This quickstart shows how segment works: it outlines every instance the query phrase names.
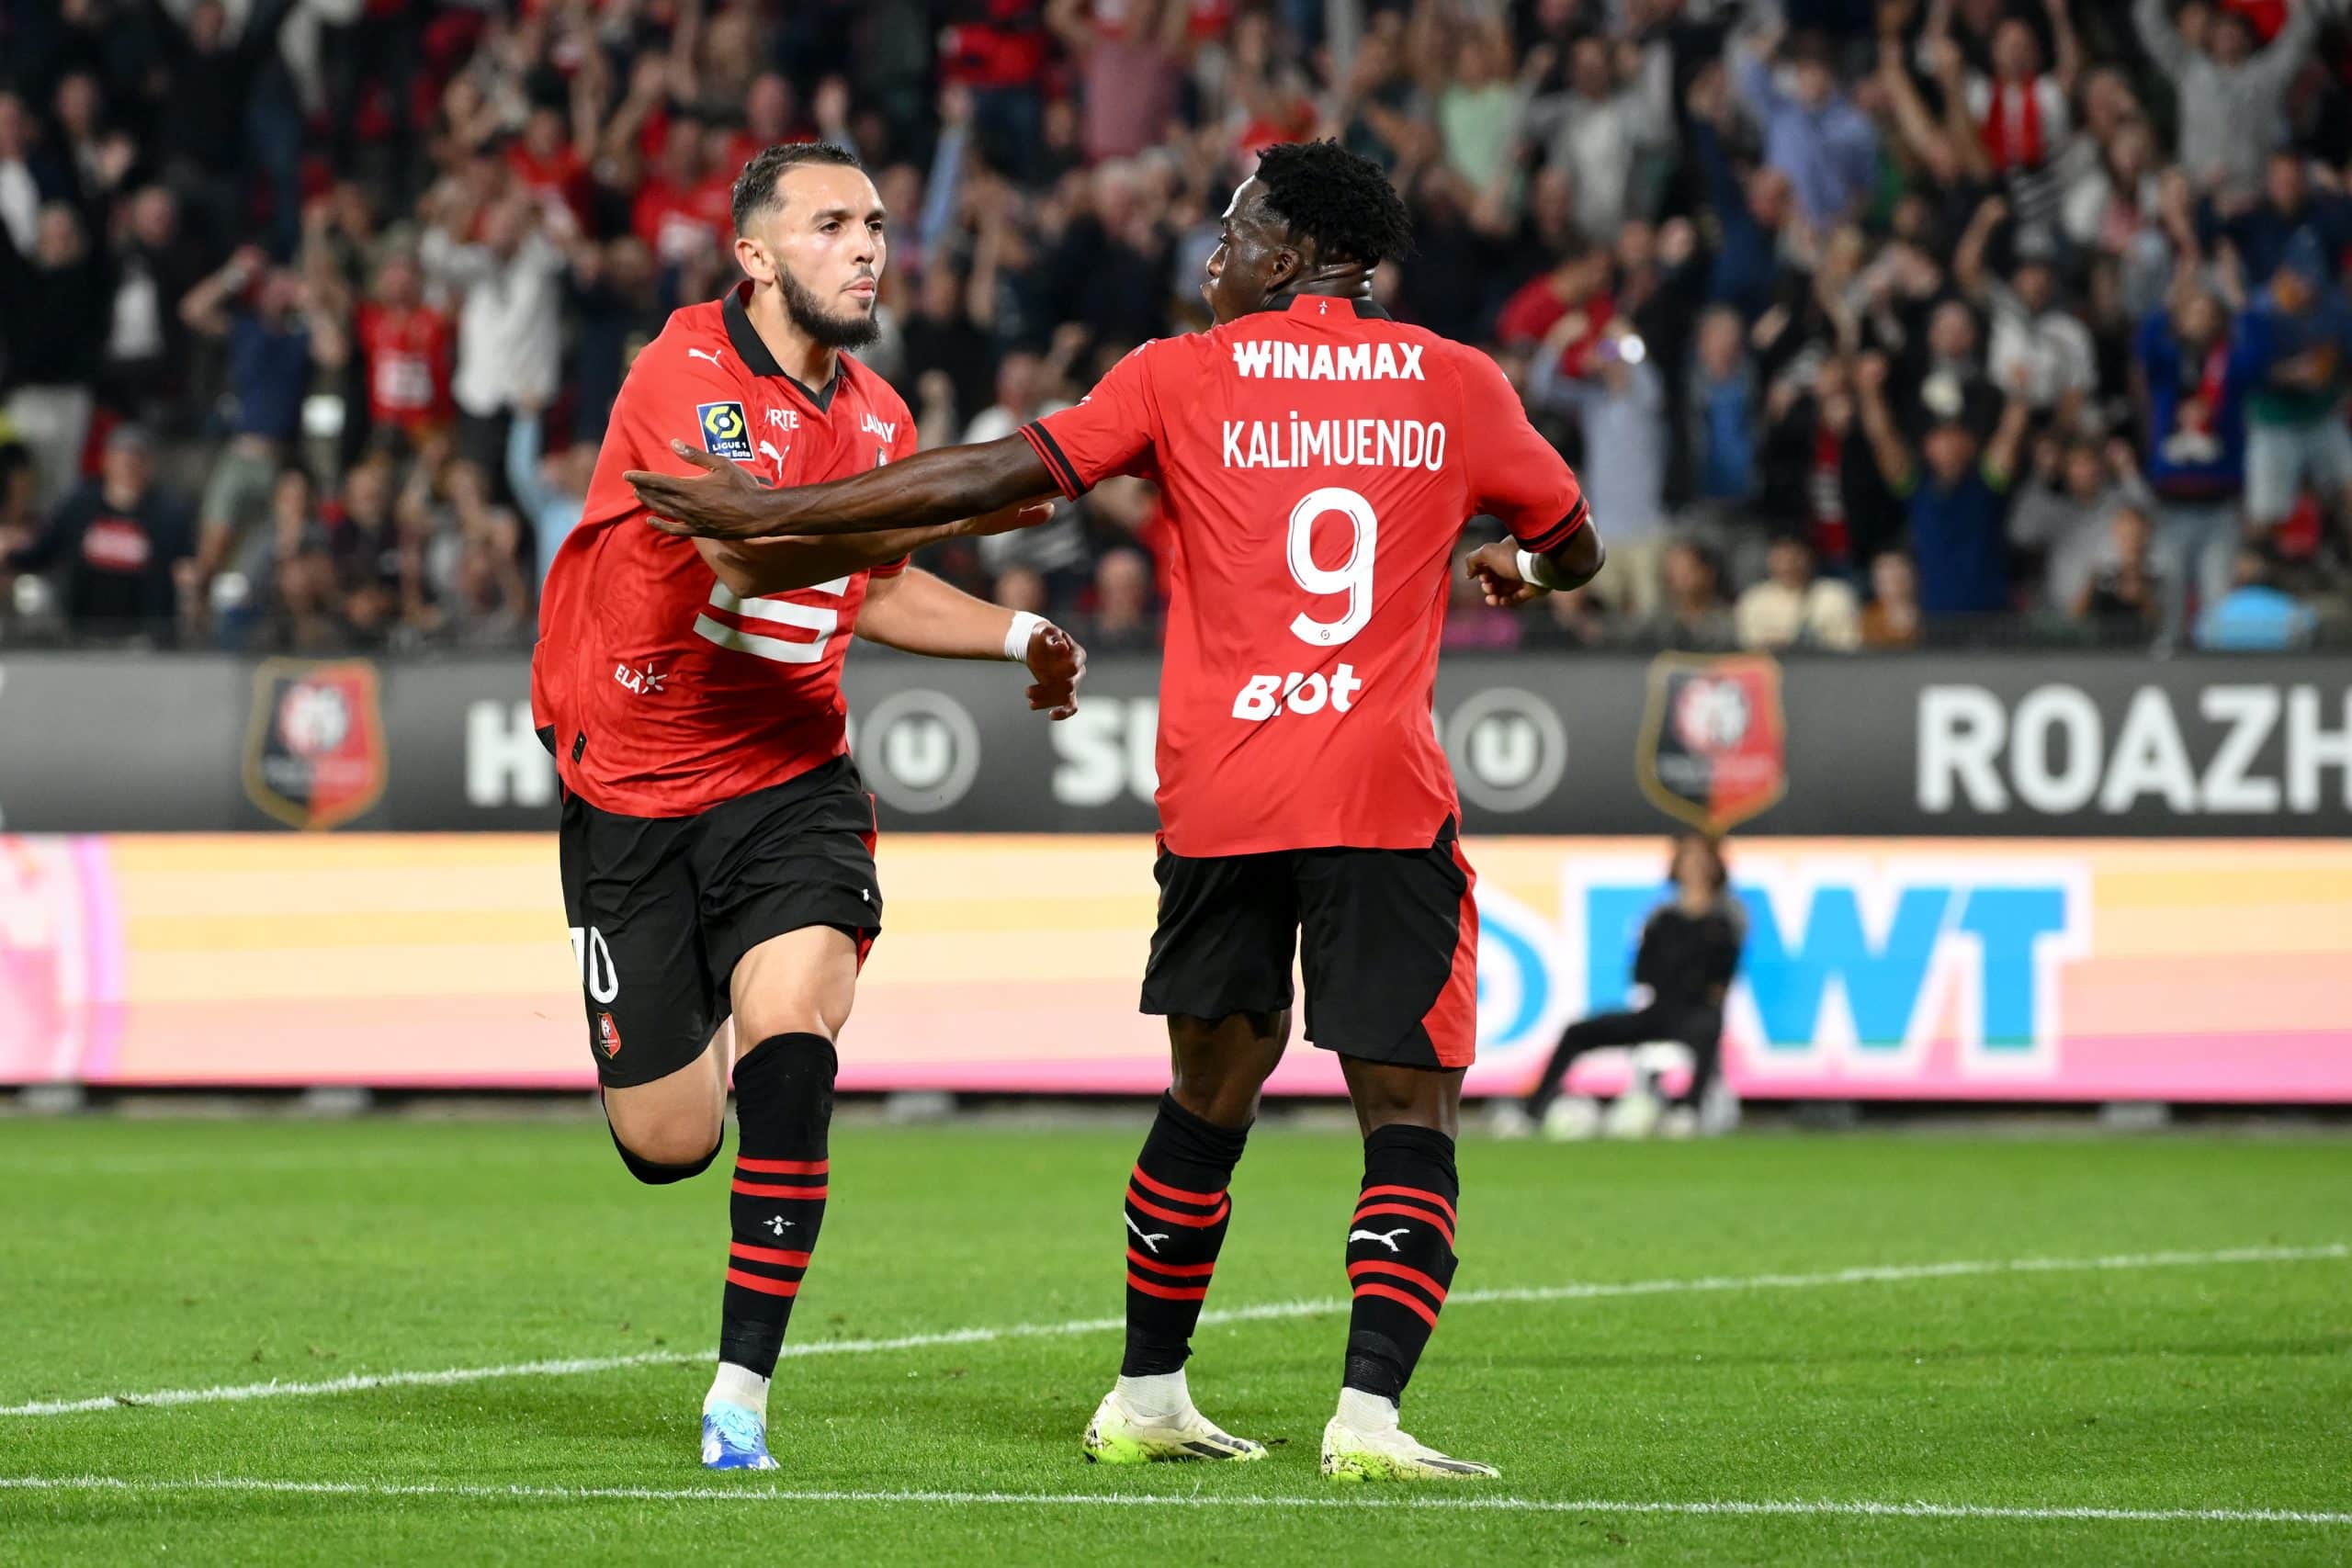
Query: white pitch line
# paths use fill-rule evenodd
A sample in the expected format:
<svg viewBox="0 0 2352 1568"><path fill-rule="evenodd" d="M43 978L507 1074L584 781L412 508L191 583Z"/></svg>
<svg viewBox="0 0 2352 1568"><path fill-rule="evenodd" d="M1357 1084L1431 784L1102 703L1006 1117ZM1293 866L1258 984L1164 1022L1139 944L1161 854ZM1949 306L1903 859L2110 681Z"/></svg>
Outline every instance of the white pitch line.
<svg viewBox="0 0 2352 1568"><path fill-rule="evenodd" d="M2172 1251L2075 1258L2036 1258L1860 1267L1824 1272L1693 1277L1461 1291L1449 1294L1448 1304L1532 1303L1668 1294L1807 1289L1969 1277L2335 1260L2352 1258L2352 1245L2340 1243L2304 1247L2245 1247L2199 1252ZM119 1393L0 1407L0 1417L39 1417L116 1410L356 1393L389 1388L444 1386L509 1378L578 1375L641 1367L705 1363L708 1350L646 1352L622 1356L562 1359L428 1371L360 1374L305 1382L274 1382ZM875 1338L792 1342L784 1348L785 1357L865 1354L1072 1336L1124 1329L1125 1317L1102 1317L1055 1323L1006 1325ZM1288 1319L1347 1311L1347 1299L1269 1303L1202 1314L1201 1326Z"/></svg>
<svg viewBox="0 0 2352 1568"><path fill-rule="evenodd" d="M1797 1516L1971 1520L2352 1525L2352 1512L2267 1508L2135 1508L2065 1506L2034 1506L1855 1500L1563 1500L1506 1496L1294 1495L1102 1493L1042 1494L919 1490L781 1490L707 1486L675 1488L318 1482L231 1477L155 1480L85 1475L0 1477L0 1490L144 1494L207 1492L384 1498L446 1497L464 1500L650 1501L811 1504L1401 1510L1708 1516Z"/></svg>

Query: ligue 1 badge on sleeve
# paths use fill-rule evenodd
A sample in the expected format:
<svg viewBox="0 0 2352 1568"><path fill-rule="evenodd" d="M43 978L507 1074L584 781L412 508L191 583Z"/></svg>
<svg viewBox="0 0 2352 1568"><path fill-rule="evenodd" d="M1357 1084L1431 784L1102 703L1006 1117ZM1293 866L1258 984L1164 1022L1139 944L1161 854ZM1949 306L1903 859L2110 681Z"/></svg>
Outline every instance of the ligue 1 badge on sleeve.
<svg viewBox="0 0 2352 1568"><path fill-rule="evenodd" d="M259 808L292 828L331 829L362 815L378 804L386 784L388 759L376 670L365 660L321 661L269 659L256 668L243 773L248 795Z"/></svg>
<svg viewBox="0 0 2352 1568"><path fill-rule="evenodd" d="M1668 654L1655 659L1649 670L1647 702L1636 751L1636 770L1643 791L1660 810L1704 832L1724 832L1768 810L1786 791L1786 726L1781 698L1781 671L1774 659L1754 655L1713 657Z"/></svg>

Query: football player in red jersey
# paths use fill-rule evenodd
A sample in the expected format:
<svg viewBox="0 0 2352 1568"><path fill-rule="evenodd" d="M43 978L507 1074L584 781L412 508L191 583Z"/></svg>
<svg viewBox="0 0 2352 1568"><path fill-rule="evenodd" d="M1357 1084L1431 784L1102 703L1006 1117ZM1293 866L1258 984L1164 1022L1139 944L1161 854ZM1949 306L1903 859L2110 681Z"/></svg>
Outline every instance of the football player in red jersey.
<svg viewBox="0 0 2352 1568"><path fill-rule="evenodd" d="M622 472L670 460L673 439L757 483L792 486L871 470L915 451L914 422L899 396L845 351L873 340L876 286L887 252L881 200L853 154L821 143L773 147L751 159L733 186L734 255L748 277L723 299L680 310L634 362L613 411L582 519L550 565L533 667L534 722L556 756L564 788L560 839L563 892L610 1132L629 1171L650 1184L690 1178L713 1162L723 1136L731 1038L739 1133L718 1374L705 1405L703 1462L716 1469L775 1469L765 1443L766 1390L825 1210L835 1051L864 956L882 924L871 802L848 755L840 675L849 633L919 654L1025 663L1031 706L1062 718L1073 710L1084 656L1068 636L1041 619L972 598L908 564L908 552L932 540L1033 522L1042 508L829 540L685 541L649 528Z"/></svg>
<svg viewBox="0 0 2352 1568"><path fill-rule="evenodd" d="M1127 1345L1119 1380L1088 1427L1085 1451L1102 1461L1261 1458L1262 1447L1222 1432L1193 1407L1182 1371L1231 1211L1227 1187L1266 1079L1288 1041L1293 952L1305 970L1306 1037L1339 1055L1366 1142L1363 1180L1344 1250L1354 1297L1339 1406L1323 1437L1322 1468L1338 1478L1431 1480L1496 1473L1423 1447L1397 1427L1397 1404L1451 1286L1459 1192L1453 1156L1462 1076L1474 1052L1476 918L1453 781L1429 717L1452 548L1471 515L1499 516L1514 536L1469 558L1491 602L1510 605L1590 581L1603 556L1577 480L1486 355L1387 319L1370 297L1373 268L1409 243L1407 213L1377 166L1329 142L1274 146L1231 199L1204 289L1217 323L1210 332L1146 344L1106 375L1086 400L987 446L934 450L888 470L812 489L762 492L739 478L628 476L666 531L734 539L788 536L836 539L1004 506L1048 488L1074 496L1114 472L1156 479L1175 540L1159 740L1160 910L1141 994L1144 1010L1169 1016L1174 1078L1126 1187Z"/></svg>

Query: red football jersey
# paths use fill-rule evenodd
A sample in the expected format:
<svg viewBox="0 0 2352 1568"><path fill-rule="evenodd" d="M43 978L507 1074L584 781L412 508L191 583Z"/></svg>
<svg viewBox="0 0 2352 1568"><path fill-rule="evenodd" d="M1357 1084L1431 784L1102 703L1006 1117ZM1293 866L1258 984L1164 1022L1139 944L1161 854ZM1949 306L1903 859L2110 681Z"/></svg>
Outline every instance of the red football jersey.
<svg viewBox="0 0 2352 1568"><path fill-rule="evenodd" d="M414 434L448 423L454 413L451 398L452 333L448 319L426 305L400 310L368 301L356 312L356 334L366 358L371 422L378 427L399 428Z"/></svg>
<svg viewBox="0 0 2352 1568"><path fill-rule="evenodd" d="M1588 508L1567 463L1530 425L1517 396L1491 358L1421 329L1394 322L1371 303L1307 296L1195 335L1148 342L1107 373L1087 400L1023 428L1062 490L1074 497L1112 473L1145 474L1160 484L1174 543L1158 743L1159 800L1167 848L1191 857L1320 847L1425 849L1457 806L1451 772L1433 731L1433 687L1453 549L1471 515L1493 513L1529 548L1551 551L1588 523Z"/></svg>
<svg viewBox="0 0 2352 1568"><path fill-rule="evenodd" d="M566 536L546 580L533 670L534 724L553 729L563 782L596 807L638 818L685 816L790 779L847 750L840 672L869 575L896 575L906 560L780 594L743 598L718 582L694 543L655 531L622 476L628 469L684 471L667 444L689 440L779 486L810 485L867 470L915 450L914 422L899 395L874 372L842 354L834 381L815 393L784 373L750 322L742 303L748 283L724 299L679 310L633 362L611 416L580 525Z"/></svg>

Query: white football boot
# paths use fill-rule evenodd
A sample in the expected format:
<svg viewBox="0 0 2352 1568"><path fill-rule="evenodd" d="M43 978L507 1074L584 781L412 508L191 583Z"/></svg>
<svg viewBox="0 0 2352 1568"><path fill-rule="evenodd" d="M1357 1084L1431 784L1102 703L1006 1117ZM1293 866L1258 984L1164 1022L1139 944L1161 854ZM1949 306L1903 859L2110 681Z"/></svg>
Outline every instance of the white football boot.
<svg viewBox="0 0 2352 1568"><path fill-rule="evenodd" d="M1352 1483L1455 1481L1497 1478L1500 1472L1487 1464L1451 1458L1420 1443L1398 1427L1395 1403L1351 1388L1342 1391L1339 1411L1327 1425L1321 1444L1321 1473L1330 1479Z"/></svg>
<svg viewBox="0 0 2352 1568"><path fill-rule="evenodd" d="M1247 1462L1264 1459L1268 1451L1261 1444L1227 1433L1205 1417L1193 1405L1182 1372L1146 1378L1124 1378L1102 1401L1085 1432L1081 1447L1089 1462L1114 1464L1223 1461Z"/></svg>

